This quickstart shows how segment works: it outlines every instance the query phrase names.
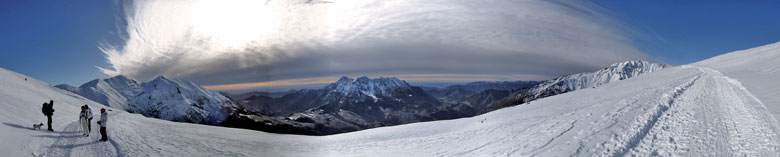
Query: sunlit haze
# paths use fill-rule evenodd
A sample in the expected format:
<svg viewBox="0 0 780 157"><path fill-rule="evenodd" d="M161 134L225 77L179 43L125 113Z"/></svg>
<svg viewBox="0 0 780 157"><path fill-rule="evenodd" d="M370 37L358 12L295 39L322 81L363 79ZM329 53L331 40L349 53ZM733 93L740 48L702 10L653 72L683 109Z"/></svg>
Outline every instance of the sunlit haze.
<svg viewBox="0 0 780 157"><path fill-rule="evenodd" d="M505 1L478 2L474 1L354 1L347 0L326 1L293 1L190 1L186 4L169 1L135 1L125 4L127 41L118 45L106 45L102 47L111 66L100 68L108 75L124 75L144 81L161 75L195 81L217 90L236 87L287 85L292 80L328 77L330 82L341 76L386 76L391 77L414 74L446 74L459 77L439 78L443 81L472 81L469 75L504 75L500 80L521 80L544 79L577 72L597 69L615 62L639 59L652 59L631 46L629 39L630 30L604 13L603 9L589 2ZM432 82L437 78L415 78ZM319 78L318 83L327 81Z"/></svg>

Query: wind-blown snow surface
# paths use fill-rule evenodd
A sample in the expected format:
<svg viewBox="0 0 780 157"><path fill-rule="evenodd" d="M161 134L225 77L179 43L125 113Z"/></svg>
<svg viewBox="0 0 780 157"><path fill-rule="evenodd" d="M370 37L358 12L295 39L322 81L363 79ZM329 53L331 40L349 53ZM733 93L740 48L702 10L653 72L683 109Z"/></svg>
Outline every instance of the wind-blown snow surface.
<svg viewBox="0 0 780 157"><path fill-rule="evenodd" d="M762 103L767 101L751 92L759 91L741 84L774 84L772 79L733 79L713 69L694 66L674 67L592 88L586 88L469 118L385 127L328 136L283 135L244 130L166 121L118 111L109 113L109 142L95 142L99 136L94 131L90 137L80 137L76 131L77 106L86 103L98 108L98 104L32 79L26 83L21 75L0 69L0 107L0 120L5 125L0 125L1 152L10 152L10 156L34 155L67 156L238 156L475 156L479 155L498 156L566 156L570 155L589 156L655 155L666 156L777 156L780 152L777 122ZM55 98L55 129L62 132L32 131L30 124L45 120L40 113L40 102ZM778 54L775 49L770 53L748 53L744 55L764 55L751 64L772 68L777 67L780 62L762 62Z"/></svg>

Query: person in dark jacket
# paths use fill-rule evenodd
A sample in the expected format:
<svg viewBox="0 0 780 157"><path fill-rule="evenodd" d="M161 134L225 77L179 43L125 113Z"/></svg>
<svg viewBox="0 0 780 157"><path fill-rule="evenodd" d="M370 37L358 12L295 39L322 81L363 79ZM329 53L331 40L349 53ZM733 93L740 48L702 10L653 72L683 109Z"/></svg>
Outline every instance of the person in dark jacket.
<svg viewBox="0 0 780 157"><path fill-rule="evenodd" d="M48 129L49 131L53 131L52 126L52 118L53 114L55 111L53 108L53 100L49 100L51 101L48 103L44 103L42 109L43 114L47 117L48 123L47 121Z"/></svg>
<svg viewBox="0 0 780 157"><path fill-rule="evenodd" d="M108 140L106 133L106 129L107 115L105 108L103 108L99 111L101 111L101 119L98 121L97 122L100 126L101 141L103 141L104 142Z"/></svg>

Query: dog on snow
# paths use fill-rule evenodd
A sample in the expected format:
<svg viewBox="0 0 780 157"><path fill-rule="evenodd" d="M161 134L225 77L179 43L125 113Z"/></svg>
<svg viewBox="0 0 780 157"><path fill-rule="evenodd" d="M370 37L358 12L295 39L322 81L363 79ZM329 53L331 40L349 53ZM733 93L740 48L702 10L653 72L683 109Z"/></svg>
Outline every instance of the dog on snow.
<svg viewBox="0 0 780 157"><path fill-rule="evenodd" d="M41 130L41 128L43 125L43 123L39 123L41 124L33 124L34 131L35 130Z"/></svg>

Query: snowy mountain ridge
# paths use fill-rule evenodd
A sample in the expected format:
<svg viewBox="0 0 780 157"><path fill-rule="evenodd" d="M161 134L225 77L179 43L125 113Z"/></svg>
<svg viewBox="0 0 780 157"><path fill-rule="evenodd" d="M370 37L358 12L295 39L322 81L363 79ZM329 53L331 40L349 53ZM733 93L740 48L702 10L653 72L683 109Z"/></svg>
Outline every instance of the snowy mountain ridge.
<svg viewBox="0 0 780 157"><path fill-rule="evenodd" d="M97 102L110 106L126 110L127 111L140 113L146 116L175 121L186 122L212 124L218 124L226 119L227 115L224 106L233 106L233 103L226 97L218 93L207 90L191 82L178 79L168 79L162 76L158 77L152 81L141 83L132 79L120 75L114 77L103 79L97 79L86 83L77 88L65 85L58 85L57 87L80 95Z"/></svg>
<svg viewBox="0 0 780 157"><path fill-rule="evenodd" d="M75 93L102 104L130 111L132 110L129 99L141 92L140 84L136 81L121 75L104 79L96 79L88 82L78 87L73 87L65 84L54 86Z"/></svg>
<svg viewBox="0 0 780 157"><path fill-rule="evenodd" d="M338 81L327 86L325 88L331 91L326 95L332 95L332 92L338 93L344 96L353 96L364 95L373 98L375 102L378 101L378 97L393 97L392 91L397 90L410 90L411 86L406 82L398 79L394 77L389 78L385 77L381 77L373 79L363 76L356 79L352 79L345 76L342 76Z"/></svg>
<svg viewBox="0 0 780 157"><path fill-rule="evenodd" d="M233 102L221 94L203 88L191 82L179 79L167 79L161 75L152 81L140 84L144 90L132 99L133 111L138 112L150 117L156 117L160 119L196 123L203 123L215 125L219 124L227 118L228 116L224 107L234 107Z"/></svg>
<svg viewBox="0 0 780 157"><path fill-rule="evenodd" d="M637 60L635 61L628 61L612 64L604 68L594 72L579 73L556 78L536 86L529 90L531 94L532 98L536 98L563 93L580 89L594 87L616 81L626 79L645 74L671 67L671 66L664 64L660 64L642 60Z"/></svg>
<svg viewBox="0 0 780 157"><path fill-rule="evenodd" d="M523 89L512 92L511 96L493 102L487 105L485 109L479 112L484 113L507 107L525 103L539 99L588 88L593 88L613 82L647 74L672 67L665 64L660 64L642 60L628 61L612 64L604 68L597 71L580 73L564 76L549 80L528 89Z"/></svg>

